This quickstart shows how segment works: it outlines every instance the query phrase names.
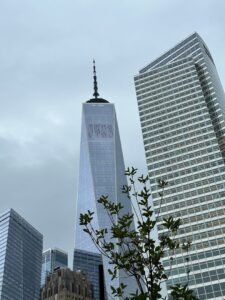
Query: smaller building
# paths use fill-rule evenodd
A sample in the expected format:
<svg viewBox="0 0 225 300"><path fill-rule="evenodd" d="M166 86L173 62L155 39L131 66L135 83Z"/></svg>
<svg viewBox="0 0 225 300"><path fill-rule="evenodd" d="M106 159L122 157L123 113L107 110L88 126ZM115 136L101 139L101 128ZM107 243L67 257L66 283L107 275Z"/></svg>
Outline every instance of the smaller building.
<svg viewBox="0 0 225 300"><path fill-rule="evenodd" d="M41 281L41 285L42 287L45 283L46 276L50 274L49 273L53 272L55 268L62 267L68 267L68 253L60 249L57 248L51 249L52 248L45 250L42 255L42 264Z"/></svg>
<svg viewBox="0 0 225 300"><path fill-rule="evenodd" d="M74 249L74 253L73 268L74 271L78 271L81 270L87 274L93 289L93 298L96 299L103 300L107 299L105 286L104 281L104 275L103 264L102 255L99 253L93 253L88 251L76 249Z"/></svg>
<svg viewBox="0 0 225 300"><path fill-rule="evenodd" d="M40 290L41 268L41 261L43 238L42 234L38 232L35 228L16 212L12 208L0 215L0 300L13 299L26 300L30 299L35 300L39 299Z"/></svg>
<svg viewBox="0 0 225 300"><path fill-rule="evenodd" d="M91 286L86 276L83 272L74 272L67 268L57 268L52 273L47 276L45 284L41 290L41 300L64 300L68 299L73 300L93 300Z"/></svg>

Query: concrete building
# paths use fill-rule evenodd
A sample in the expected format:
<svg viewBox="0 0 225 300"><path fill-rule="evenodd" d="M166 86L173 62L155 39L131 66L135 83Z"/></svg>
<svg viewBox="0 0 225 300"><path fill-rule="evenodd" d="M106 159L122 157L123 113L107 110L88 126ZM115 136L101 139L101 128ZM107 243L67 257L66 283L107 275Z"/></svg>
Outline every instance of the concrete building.
<svg viewBox="0 0 225 300"><path fill-rule="evenodd" d="M54 269L58 267L68 267L68 253L60 249L56 248L52 249L48 249L43 252L42 257L42 264L41 283L41 287L45 282L45 280L47 276L51 271L52 273Z"/></svg>
<svg viewBox="0 0 225 300"><path fill-rule="evenodd" d="M16 212L12 208L0 216L0 300L26 300L30 299L35 300L39 299L40 290L41 268L41 259L43 238L41 234Z"/></svg>
<svg viewBox="0 0 225 300"><path fill-rule="evenodd" d="M81 137L80 154L79 178L78 193L76 205L75 244L75 250L82 250L97 253L97 250L90 237L85 233L79 223L79 218L81 213L85 213L89 210L95 213L93 225L95 229L107 228L108 234L107 239L110 239L110 220L105 209L97 200L103 195L108 195L110 201L121 202L126 213L132 213L131 204L127 199L125 194L122 194L121 189L123 185L128 184L124 173L125 169L120 139L114 104L110 103L106 100L99 97L96 78L95 67L94 68L94 98L89 100L83 104ZM136 291L136 283L129 278L121 271L118 279L117 277L113 283L107 270L111 268L107 258L103 257L103 265L106 290L107 295L111 296L111 285L119 286L119 281L128 285L126 290L128 294L132 292Z"/></svg>
<svg viewBox="0 0 225 300"><path fill-rule="evenodd" d="M215 63L206 44L198 34L194 33L145 67L135 77L135 84L144 143L147 163L151 184L155 212L160 211L158 226L158 232L162 235L163 229L161 225L163 218L171 216L182 218L182 225L177 237L181 242L188 239L192 241L192 246L189 259L190 278L189 283L191 288L195 288L199 299L225 299L225 161L225 95L216 68ZM178 252L174 261L168 286L187 282L185 263L185 256ZM162 178L167 179L169 183L165 190L165 197L161 204L157 189L157 181ZM165 268L170 269L169 252L164 261Z"/></svg>
<svg viewBox="0 0 225 300"><path fill-rule="evenodd" d="M73 300L92 300L92 293L91 286L87 278L84 273L80 272L74 272L67 268L58 268L52 273L47 276L45 285L41 288L41 295L40 299L43 300L68 300L66 299Z"/></svg>

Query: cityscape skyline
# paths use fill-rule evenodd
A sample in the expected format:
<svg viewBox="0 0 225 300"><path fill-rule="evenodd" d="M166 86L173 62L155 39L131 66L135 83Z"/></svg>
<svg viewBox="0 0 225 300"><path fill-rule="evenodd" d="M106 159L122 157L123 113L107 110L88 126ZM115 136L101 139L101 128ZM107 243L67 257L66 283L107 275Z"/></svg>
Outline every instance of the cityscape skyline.
<svg viewBox="0 0 225 300"><path fill-rule="evenodd" d="M0 73L1 83L0 87L1 115L0 138L1 151L0 190L1 195L0 212L12 207L44 234L44 249L56 246L67 250L70 254L70 267L72 263L73 243L74 202L77 184L81 102L89 97L91 90L91 62L93 55L97 60L101 93L115 102L126 166L133 165L145 171L145 160L132 77L137 69L194 31L198 31L208 45L216 63L223 85L225 81L225 66L222 58L225 46L225 40L223 32L224 25L222 15L224 4L218 1L212 4L207 0L203 7L193 1L182 5L177 0L169 4L158 1L158 4L144 2L143 9L139 3L130 5L125 2L120 5L120 14L116 3L110 5L110 11L106 10L104 21L106 25L107 36L102 30L102 11L106 8L102 1L98 1L95 8L91 3L87 6L80 4L76 6L71 2L62 8L59 2L55 3L53 12L50 7L53 2L36 4L23 1L11 10L11 2L0 4L2 42L3 46L0 53L0 58L2 67ZM80 32L69 29L81 28L82 20L74 17L75 7L84 18L85 26ZM139 147L136 153L130 151L134 139L138 141ZM114 16L117 12L117 28L114 27ZM141 33L149 31L149 39ZM125 15L129 7L130 12L129 17ZM123 25L126 16L127 26ZM127 117L122 113L127 110ZM45 15L41 12L45 7ZM174 11L178 13L174 19ZM173 19L180 23L179 27ZM55 231L56 223L59 231ZM91 23L86 22L90 17ZM188 17L184 18L184 11ZM50 207L52 214L48 214ZM118 43L121 47L115 48ZM39 214L43 216L40 221ZM106 39L109 34L111 39ZM194 4L195 10L191 9Z"/></svg>

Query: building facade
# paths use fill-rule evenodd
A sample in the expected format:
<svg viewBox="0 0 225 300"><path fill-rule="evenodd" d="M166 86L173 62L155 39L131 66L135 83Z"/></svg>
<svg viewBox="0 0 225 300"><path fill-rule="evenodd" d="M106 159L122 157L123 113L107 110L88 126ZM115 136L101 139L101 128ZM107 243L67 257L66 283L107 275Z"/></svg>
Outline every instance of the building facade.
<svg viewBox="0 0 225 300"><path fill-rule="evenodd" d="M104 283L104 276L102 254L87 251L74 249L73 270L76 271L80 271L82 270L88 277L92 285L93 294L93 298L95 299L102 300L106 299Z"/></svg>
<svg viewBox="0 0 225 300"><path fill-rule="evenodd" d="M47 276L51 271L52 273L54 269L60 267L68 267L68 253L60 249L56 248L52 249L49 249L45 250L42 254L42 264L41 283L41 287L45 282L45 280Z"/></svg>
<svg viewBox="0 0 225 300"><path fill-rule="evenodd" d="M80 272L74 272L67 268L57 268L52 273L47 276L45 285L41 288L41 295L40 299L43 300L92 300L92 293L91 286L86 277L84 273Z"/></svg>
<svg viewBox="0 0 225 300"><path fill-rule="evenodd" d="M192 246L189 257L190 277L189 281L190 287L195 289L199 299L225 299L225 293L225 155L225 95L213 59L207 46L198 34L194 33L141 70L135 78L136 91L148 169L150 178L155 211L157 214L161 205L158 227L159 234L163 233L162 219L171 215L182 219L182 225L177 236L180 241L192 240ZM174 261L170 277L168 283L168 287L180 282L184 284L187 282L185 263L186 256L178 252ZM168 181L168 186L165 190L164 199L161 204L157 189L157 181L162 178ZM169 270L169 252L164 261L165 268Z"/></svg>
<svg viewBox="0 0 225 300"><path fill-rule="evenodd" d="M79 178L78 193L76 205L75 244L75 250L85 250L93 253L97 253L97 249L87 234L83 232L83 228L79 224L79 217L81 213L85 213L89 210L95 212L93 225L95 229L107 228L109 233L107 237L110 240L110 220L105 209L97 200L103 195L107 195L110 201L121 202L124 207L124 211L132 213L130 202L128 202L125 194L122 194L121 189L123 185L128 184L124 175L125 168L116 116L114 104L110 103L106 100L98 97L96 77L94 75L94 88L95 86L94 98L83 104L80 155ZM123 282L128 285L127 293L136 290L136 286L131 279L121 272L118 278L112 284L111 277L107 272L111 267L107 259L103 256L103 264L106 292L107 295L111 296L111 285L119 286L119 282Z"/></svg>
<svg viewBox="0 0 225 300"><path fill-rule="evenodd" d="M30 299L35 300L39 300L40 290L41 268L41 259L43 238L41 234L17 213L12 208L0 216L0 300L25 300Z"/></svg>

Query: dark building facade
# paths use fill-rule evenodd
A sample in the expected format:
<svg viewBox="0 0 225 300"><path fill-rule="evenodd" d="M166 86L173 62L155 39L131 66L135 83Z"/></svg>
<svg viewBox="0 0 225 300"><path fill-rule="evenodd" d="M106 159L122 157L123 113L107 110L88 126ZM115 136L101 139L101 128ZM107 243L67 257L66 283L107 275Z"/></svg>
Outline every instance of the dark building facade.
<svg viewBox="0 0 225 300"><path fill-rule="evenodd" d="M102 300L106 299L105 294L106 292L104 286L104 278L103 263L101 254L80 250L75 249L74 251L73 268L74 271L81 271L81 270L86 273L92 285L93 293L93 298L96 300Z"/></svg>

